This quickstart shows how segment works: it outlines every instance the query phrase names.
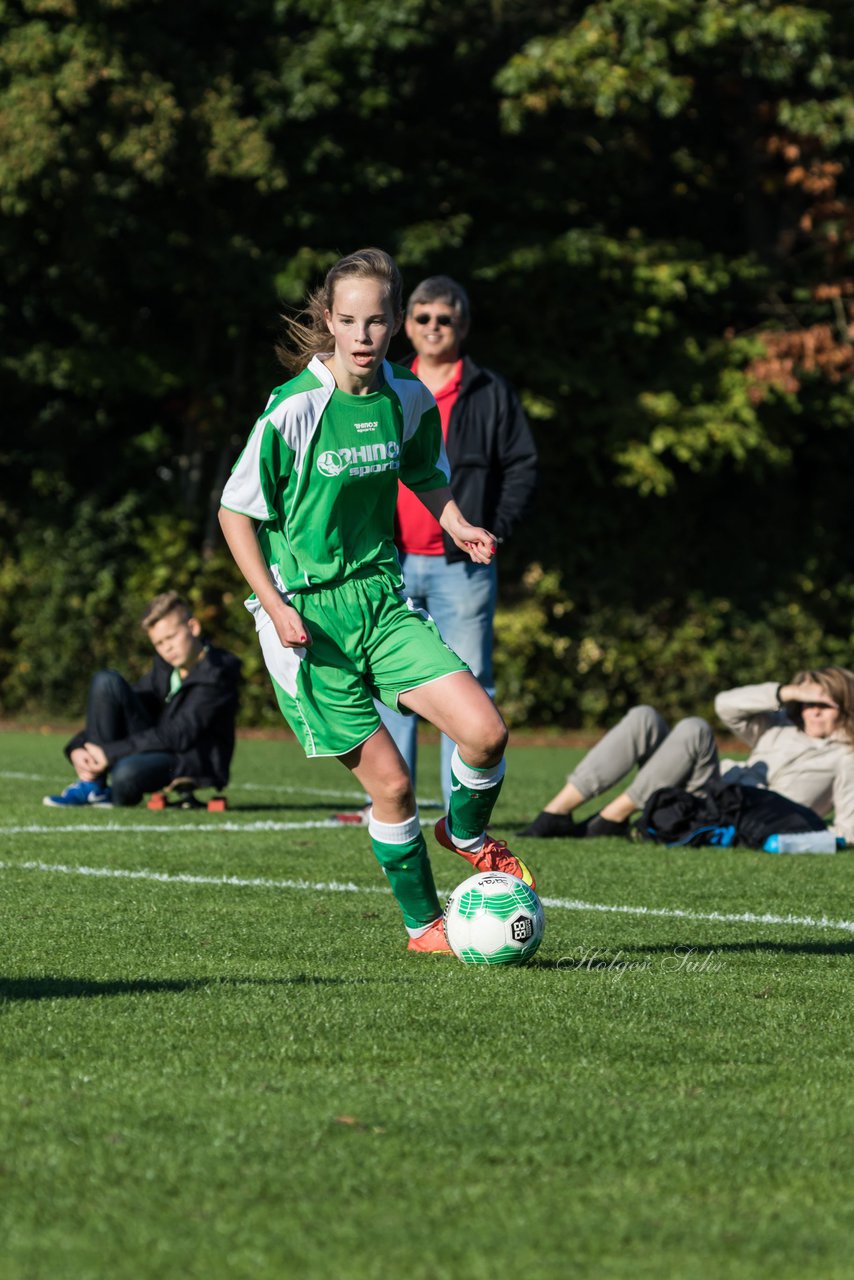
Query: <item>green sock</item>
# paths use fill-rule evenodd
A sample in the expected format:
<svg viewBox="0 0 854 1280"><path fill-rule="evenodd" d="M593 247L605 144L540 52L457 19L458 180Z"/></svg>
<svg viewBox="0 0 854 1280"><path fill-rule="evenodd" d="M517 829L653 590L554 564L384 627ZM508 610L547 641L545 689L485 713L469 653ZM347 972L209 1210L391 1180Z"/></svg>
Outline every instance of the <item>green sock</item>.
<svg viewBox="0 0 854 1280"><path fill-rule="evenodd" d="M401 824L387 824L376 821L372 816L369 822L369 832L375 855L387 877L393 893L401 909L406 929L419 931L442 915L425 841L417 814L411 819Z"/></svg>
<svg viewBox="0 0 854 1280"><path fill-rule="evenodd" d="M503 758L497 765L484 769L475 768L464 763L456 747L451 762L452 783L448 822L452 835L459 841L473 841L485 832L501 788L505 772L505 762Z"/></svg>

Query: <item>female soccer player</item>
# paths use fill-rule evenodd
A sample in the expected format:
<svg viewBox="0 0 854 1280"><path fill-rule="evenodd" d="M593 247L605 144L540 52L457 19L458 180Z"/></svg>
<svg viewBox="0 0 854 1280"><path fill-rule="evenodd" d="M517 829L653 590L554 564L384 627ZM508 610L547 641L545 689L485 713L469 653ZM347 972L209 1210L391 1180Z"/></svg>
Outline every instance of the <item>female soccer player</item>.
<svg viewBox="0 0 854 1280"><path fill-rule="evenodd" d="M402 912L412 952L446 952L439 904L409 774L373 703L374 696L393 708L422 716L455 741L450 812L435 825L438 843L461 854L476 869L508 872L534 885L528 867L485 831L503 779L507 727L475 678L443 641L431 620L407 607L392 533L399 478L414 491L452 539L475 563L488 564L497 549L493 534L468 523L452 499L438 411L431 393L407 370L385 361L388 346L402 321L402 285L395 262L380 249L364 249L339 260L306 304L307 323L287 323L296 354L280 346L278 356L297 375L272 393L223 492L220 522L232 555L254 593L248 602L280 708L308 756L338 756L373 800L368 834Z"/></svg>

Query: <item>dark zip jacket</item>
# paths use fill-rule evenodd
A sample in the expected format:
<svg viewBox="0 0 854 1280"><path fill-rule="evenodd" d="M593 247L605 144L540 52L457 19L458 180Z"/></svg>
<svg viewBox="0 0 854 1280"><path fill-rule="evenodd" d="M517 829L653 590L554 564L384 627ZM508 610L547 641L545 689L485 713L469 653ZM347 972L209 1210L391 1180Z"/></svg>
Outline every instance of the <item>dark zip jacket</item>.
<svg viewBox="0 0 854 1280"><path fill-rule="evenodd" d="M530 509L537 483L537 455L535 442L516 392L506 380L495 372L479 366L469 356L463 356L460 392L451 412L446 446L451 472L450 490L465 519L494 533L503 542ZM443 533L446 561L453 562L469 558ZM415 358L413 353L399 363L410 366Z"/></svg>
<svg viewBox="0 0 854 1280"><path fill-rule="evenodd" d="M235 743L235 717L237 712L241 665L238 659L227 651L211 645L201 659L191 667L180 688L167 703L172 668L162 657L155 655L152 667L133 687L151 716L152 724L150 728L113 742L99 742L111 767L124 757L146 752L168 752L175 756L174 777L193 777L200 785L225 786ZM66 756L88 739L83 729L65 747Z"/></svg>

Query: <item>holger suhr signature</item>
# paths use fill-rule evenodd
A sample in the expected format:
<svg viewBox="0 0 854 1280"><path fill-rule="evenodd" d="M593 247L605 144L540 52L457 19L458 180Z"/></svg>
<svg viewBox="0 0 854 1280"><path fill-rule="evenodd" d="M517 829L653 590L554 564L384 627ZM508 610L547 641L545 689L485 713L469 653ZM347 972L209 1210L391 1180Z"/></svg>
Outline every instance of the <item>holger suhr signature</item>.
<svg viewBox="0 0 854 1280"><path fill-rule="evenodd" d="M705 974L718 972L726 967L726 961L720 958L714 950L704 952L689 946L679 946L667 955L647 955L632 956L621 950L610 952L601 948L579 947L574 954L561 957L557 963L557 968L607 972L618 977L630 972Z"/></svg>

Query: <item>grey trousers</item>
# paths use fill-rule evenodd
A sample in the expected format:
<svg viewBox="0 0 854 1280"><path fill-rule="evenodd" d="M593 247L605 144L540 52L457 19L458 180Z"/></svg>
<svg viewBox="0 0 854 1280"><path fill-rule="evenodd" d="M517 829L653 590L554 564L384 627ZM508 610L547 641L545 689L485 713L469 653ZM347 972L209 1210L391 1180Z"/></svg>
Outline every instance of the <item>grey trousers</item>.
<svg viewBox="0 0 854 1280"><path fill-rule="evenodd" d="M650 706L639 706L634 708L591 749L568 779L586 799L596 797L614 786L637 765L639 770L628 789L628 795L637 808L642 808L650 796L660 787L676 786L701 795L710 782L720 776L717 748L711 726L700 717L690 717L679 721L671 732L662 716Z"/></svg>

